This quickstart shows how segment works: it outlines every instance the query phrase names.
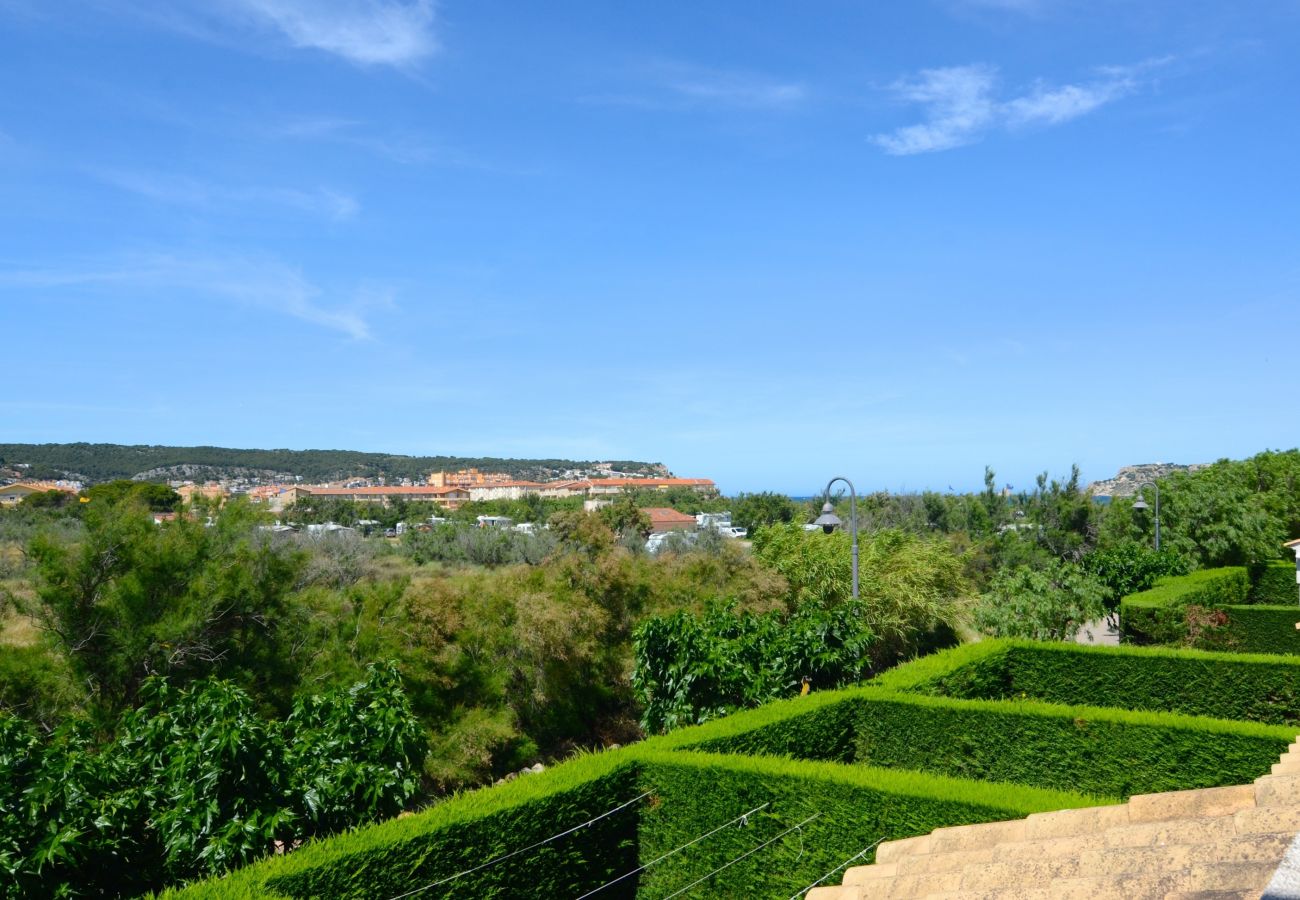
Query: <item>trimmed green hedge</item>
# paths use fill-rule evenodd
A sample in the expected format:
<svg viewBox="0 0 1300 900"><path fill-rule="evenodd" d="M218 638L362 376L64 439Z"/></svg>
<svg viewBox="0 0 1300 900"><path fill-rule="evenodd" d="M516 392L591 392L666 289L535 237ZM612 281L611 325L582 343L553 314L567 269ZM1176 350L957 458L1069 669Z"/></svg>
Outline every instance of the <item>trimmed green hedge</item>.
<svg viewBox="0 0 1300 900"><path fill-rule="evenodd" d="M1300 660L1159 649L1094 648L1015 641L985 641L914 661L858 688L794 697L615 751L588 755L502 786L454 797L426 812L348 833L168 895L220 900L269 897L389 898L517 851L634 800L627 808L555 841L419 894L423 897L577 896L629 873L599 896L661 898L704 878L690 893L697 896L789 896L879 838L895 839L949 826L1106 802L1134 793L1248 782L1269 769L1297 733ZM1106 700L1285 721L1291 726L1097 707ZM743 828L732 824L655 864L658 859L764 802ZM1074 701L1101 694L1091 705L1064 706L1023 698L1036 694ZM818 817L785 835L781 833L815 813Z"/></svg>
<svg viewBox="0 0 1300 900"><path fill-rule="evenodd" d="M1229 620L1227 641L1233 649L1251 653L1300 655L1300 631L1295 626L1300 620L1300 605L1293 604L1288 606L1247 605L1225 607Z"/></svg>
<svg viewBox="0 0 1300 900"><path fill-rule="evenodd" d="M1120 603L1122 636L1125 641L1140 644L1179 644L1187 638L1186 607L1195 605L1222 610L1229 619L1218 641L1234 651L1253 653L1300 654L1300 635L1294 627L1300 616L1300 600L1293 567L1285 562L1274 562L1246 568L1236 567L1198 571L1186 576L1161 580L1154 589L1124 598Z"/></svg>
<svg viewBox="0 0 1300 900"><path fill-rule="evenodd" d="M1246 783L1266 773L1295 738L1295 730L1282 727L1149 712L1047 704L1027 701L979 701L883 694L865 701L858 723L858 761L875 765L913 769L959 777L1071 789L1109 797Z"/></svg>
<svg viewBox="0 0 1300 900"><path fill-rule="evenodd" d="M1097 800L1077 793L982 783L909 772L772 758L675 752L649 743L580 759L502 787L461 796L424 813L314 844L290 855L242 869L228 877L169 892L163 896L231 900L258 897L386 898L420 887L534 843L648 792L651 796L600 822L545 846L419 894L423 897L574 897L612 881L767 802L744 826L734 825L600 892L602 897L663 896L700 878L818 812L818 818L705 881L700 894L775 896L800 889L875 840L923 834L942 826L1022 817L1031 813L1097 804Z"/></svg>
<svg viewBox="0 0 1300 900"><path fill-rule="evenodd" d="M1015 701L965 700L897 693L868 688L855 691L837 705L843 709L822 709L726 737L709 738L689 748L712 752L789 754L802 759L827 759L823 744L795 739L827 723L844 723L852 728L854 762L970 779L1076 790L1099 797L1121 798L1136 794L1246 783L1267 772L1294 739L1296 730L1284 727L1160 713ZM836 732L831 743L843 745L843 737Z"/></svg>
<svg viewBox="0 0 1300 900"><path fill-rule="evenodd" d="M784 898L805 887L878 839L888 840L928 833L938 827L1017 818L1036 812L1090 804L1078 795L942 778L917 773L774 758L652 752L644 754L643 785L653 791L659 805L644 814L641 826L642 863L650 861L683 845L727 821L765 803L770 805L750 817L745 827L732 826L649 869L642 875L639 896L663 898L705 877L688 896ZM709 874L752 850L757 852L715 874ZM780 838L781 833L816 814L816 818ZM854 864L873 861L873 852Z"/></svg>
<svg viewBox="0 0 1300 900"><path fill-rule="evenodd" d="M1201 570L1184 576L1161 579L1153 589L1124 597L1120 603L1121 630L1123 641L1137 643L1177 643L1186 636L1185 608L1190 605L1217 607L1245 604L1251 588L1247 572L1243 566Z"/></svg>
<svg viewBox="0 0 1300 900"><path fill-rule="evenodd" d="M1016 641L984 641L959 654L940 654L894 669L872 682L885 687L964 699L1033 699L1051 703L1151 710L1300 727L1300 661L1271 656L1151 647L1103 647ZM1287 629L1270 629L1269 633L1286 633L1300 653L1300 637L1294 628L1300 610L1290 610ZM1233 607L1251 614L1273 614L1274 607Z"/></svg>
<svg viewBox="0 0 1300 900"><path fill-rule="evenodd" d="M1252 604L1283 606L1300 606L1300 587L1297 583L1295 565L1288 562L1276 561L1249 568L1251 586L1247 601Z"/></svg>
<svg viewBox="0 0 1300 900"><path fill-rule="evenodd" d="M417 815L395 819L308 845L288 855L265 860L224 877L169 891L161 895L226 900L273 897L387 898L445 878L578 825L642 794L636 762L629 754L609 753L581 757L542 773L489 789L462 794ZM472 896L577 896L636 866L636 835L642 802L537 850L420 894L428 898ZM611 896L632 897L631 891Z"/></svg>

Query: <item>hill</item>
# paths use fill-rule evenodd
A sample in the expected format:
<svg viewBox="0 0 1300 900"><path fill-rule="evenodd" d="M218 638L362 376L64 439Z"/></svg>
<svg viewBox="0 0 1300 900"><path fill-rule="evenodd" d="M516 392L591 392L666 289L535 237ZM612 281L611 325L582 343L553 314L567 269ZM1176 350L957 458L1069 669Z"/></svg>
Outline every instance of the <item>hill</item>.
<svg viewBox="0 0 1300 900"><path fill-rule="evenodd" d="M189 479L198 480L228 478L254 480L287 480L297 477L310 482L325 482L349 477L423 480L430 472L471 468L535 480L552 479L574 470L592 472L604 467L613 471L666 477L670 474L662 464L636 461L592 461L449 456L415 456L342 450L240 449L205 446L189 447L95 443L35 444L0 444L0 468L7 469L24 464L23 478L71 478L93 483L122 478L148 480Z"/></svg>
<svg viewBox="0 0 1300 900"><path fill-rule="evenodd" d="M1128 497L1134 495L1141 483L1165 477L1175 472L1184 472L1193 473L1206 467L1207 464L1192 464L1188 465L1160 463L1152 463L1121 467L1116 476L1112 478L1094 482L1089 486L1094 496L1105 497Z"/></svg>

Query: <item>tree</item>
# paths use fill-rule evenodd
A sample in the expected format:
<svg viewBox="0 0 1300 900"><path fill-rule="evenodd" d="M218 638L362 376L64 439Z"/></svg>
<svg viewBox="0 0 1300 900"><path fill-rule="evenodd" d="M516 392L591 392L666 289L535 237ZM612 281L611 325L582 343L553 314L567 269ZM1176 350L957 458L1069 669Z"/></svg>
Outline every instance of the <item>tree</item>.
<svg viewBox="0 0 1300 900"><path fill-rule="evenodd" d="M782 524L794 522L799 513L799 507L787 495L769 492L742 493L731 500L732 523L737 526L748 529L751 534L759 528L775 524Z"/></svg>
<svg viewBox="0 0 1300 900"><path fill-rule="evenodd" d="M683 611L643 622L634 633L633 687L643 709L642 728L656 734L798 693L804 678L824 689L859 681L870 668L869 648L875 638L858 603L844 603L830 610L809 605L788 617L779 612L756 614L716 605L699 616Z"/></svg>
<svg viewBox="0 0 1300 900"><path fill-rule="evenodd" d="M125 714L113 739L98 745L84 729L69 727L42 743L20 720L0 713L0 863L7 877L0 881L0 897L136 896L179 881L217 874L271 853L275 846L339 831L399 812L414 794L426 744L392 664L370 666L361 682L325 695L300 699L285 723L260 717L250 696L229 682L207 679L181 689L163 678L148 679L139 690L141 705Z"/></svg>
<svg viewBox="0 0 1300 900"><path fill-rule="evenodd" d="M637 505L634 495L625 492L609 505L600 509L599 516L615 534L621 537L637 536L643 541L650 533L653 526L647 513Z"/></svg>
<svg viewBox="0 0 1300 900"><path fill-rule="evenodd" d="M1083 623L1100 618L1105 612L1104 602L1108 594L1104 585L1074 564L1053 559L1041 569L1024 566L998 571L993 577L988 590L981 596L974 610L974 624L980 631L998 637L1016 637L1040 640L1062 640L1071 637Z"/></svg>
<svg viewBox="0 0 1300 900"><path fill-rule="evenodd" d="M94 501L86 506L84 538L71 544L41 533L31 541L28 552L37 565L36 594L22 608L44 629L92 691L94 705L112 721L117 712L131 705L146 676L165 673L182 681L210 675L226 675L256 688L260 698L276 697L285 705L294 680L288 656L277 644L278 629L285 617L287 596L296 582L306 554L267 541L254 527L260 518L245 502L228 503L212 528L186 517L155 525L140 497L127 493L118 502Z"/></svg>
<svg viewBox="0 0 1300 900"><path fill-rule="evenodd" d="M82 494L89 502L100 505L116 505L126 502L136 502L144 504L150 512L173 512L180 506L181 498L169 485L120 479L88 487Z"/></svg>
<svg viewBox="0 0 1300 900"><path fill-rule="evenodd" d="M965 622L972 589L963 572L962 563L944 539L923 537L897 530L884 530L860 535L861 616L876 638L872 646L874 667L887 666L912 653L939 631L949 633ZM754 538L755 555L786 578L790 585L789 605L793 611L809 605L829 609L849 599L851 592L851 563L850 536L841 530L830 535L805 531L793 524L762 529Z"/></svg>

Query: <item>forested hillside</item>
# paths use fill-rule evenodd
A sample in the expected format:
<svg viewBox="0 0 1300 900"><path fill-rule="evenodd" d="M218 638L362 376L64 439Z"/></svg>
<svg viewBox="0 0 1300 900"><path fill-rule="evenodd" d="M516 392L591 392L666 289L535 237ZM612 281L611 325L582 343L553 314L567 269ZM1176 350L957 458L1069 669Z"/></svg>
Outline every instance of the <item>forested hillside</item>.
<svg viewBox="0 0 1300 900"><path fill-rule="evenodd" d="M329 481L350 476L421 480L432 471L477 468L486 472L502 472L521 478L542 480L572 469L593 469L596 462L559 459L511 459L488 457L414 456L341 450L238 449L206 446L190 447L90 443L26 444L0 444L0 467L27 464L29 477L72 477L94 482L137 477L164 479L170 477L201 478L296 475L309 482ZM661 464L636 461L609 461L616 471L655 474L666 472Z"/></svg>

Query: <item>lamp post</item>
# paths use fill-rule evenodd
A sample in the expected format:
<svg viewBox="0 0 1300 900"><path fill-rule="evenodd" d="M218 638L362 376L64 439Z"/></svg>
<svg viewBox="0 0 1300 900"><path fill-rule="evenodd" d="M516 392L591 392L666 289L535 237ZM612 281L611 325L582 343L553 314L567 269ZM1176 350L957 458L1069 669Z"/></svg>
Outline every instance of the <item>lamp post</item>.
<svg viewBox="0 0 1300 900"><path fill-rule="evenodd" d="M837 481L843 481L849 488L851 501L851 519L850 526L852 546L852 598L856 600L859 596L859 556L856 509L856 492L851 480L838 475L828 482L825 492L826 500L823 505L822 514L812 523L821 527L826 534L830 534L834 528L843 524L833 510L833 506L829 499L831 486Z"/></svg>
<svg viewBox="0 0 1300 900"><path fill-rule="evenodd" d="M1154 522L1155 528L1155 549L1158 553L1160 549L1160 497L1158 484L1153 481L1144 481L1137 486L1138 493L1137 498L1132 507L1135 510L1144 510L1149 508L1143 499L1140 492L1143 486L1149 485L1153 487L1155 494L1155 518Z"/></svg>

